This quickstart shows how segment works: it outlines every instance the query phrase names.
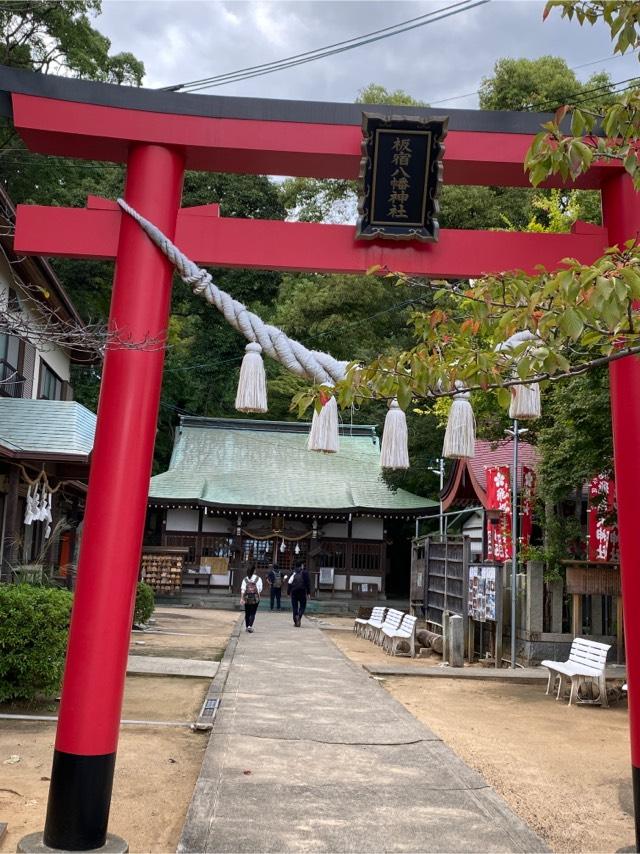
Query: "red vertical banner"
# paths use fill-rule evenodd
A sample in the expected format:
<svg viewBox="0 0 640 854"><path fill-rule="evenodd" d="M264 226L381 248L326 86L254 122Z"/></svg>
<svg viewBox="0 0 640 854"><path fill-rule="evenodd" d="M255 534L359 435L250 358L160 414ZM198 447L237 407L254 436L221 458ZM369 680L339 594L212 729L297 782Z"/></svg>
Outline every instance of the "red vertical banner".
<svg viewBox="0 0 640 854"><path fill-rule="evenodd" d="M511 497L510 468L507 464L502 466L488 467L486 473L487 510L498 510L504 513L510 512L511 508Z"/></svg>
<svg viewBox="0 0 640 854"><path fill-rule="evenodd" d="M489 518L487 522L487 556L489 560L500 562L510 559L512 554L511 531L511 494L510 471L509 465L490 467L486 468L487 509L499 511L499 517Z"/></svg>
<svg viewBox="0 0 640 854"><path fill-rule="evenodd" d="M615 486L614 480L610 476L602 474L592 479L589 488L589 550L588 559L592 561L615 561L619 559L618 538L617 524L614 520L616 515Z"/></svg>
<svg viewBox="0 0 640 854"><path fill-rule="evenodd" d="M523 473L521 507L521 515L520 538L522 544L526 545L530 542L533 523L533 509L535 493L536 479L535 472L529 467L523 466Z"/></svg>

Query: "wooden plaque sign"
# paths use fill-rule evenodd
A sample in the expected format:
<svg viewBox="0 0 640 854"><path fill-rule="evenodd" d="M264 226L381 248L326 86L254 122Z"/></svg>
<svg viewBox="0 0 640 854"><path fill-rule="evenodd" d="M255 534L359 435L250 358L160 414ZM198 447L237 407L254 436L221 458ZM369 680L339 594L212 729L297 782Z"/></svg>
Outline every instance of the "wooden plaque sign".
<svg viewBox="0 0 640 854"><path fill-rule="evenodd" d="M447 132L448 118L406 118L363 113L363 156L360 169L361 191L358 204L359 214L356 237L360 239L381 239L437 241L439 228L437 219L438 207L437 198L442 179L443 140Z"/></svg>

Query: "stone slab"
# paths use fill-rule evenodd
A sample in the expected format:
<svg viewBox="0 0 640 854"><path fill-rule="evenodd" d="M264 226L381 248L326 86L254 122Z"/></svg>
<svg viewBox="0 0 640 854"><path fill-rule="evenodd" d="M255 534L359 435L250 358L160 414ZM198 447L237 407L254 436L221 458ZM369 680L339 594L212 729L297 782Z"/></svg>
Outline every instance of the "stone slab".
<svg viewBox="0 0 640 854"><path fill-rule="evenodd" d="M402 677L407 676L418 677L464 679L479 681L485 680L535 684L541 682L547 683L548 677L548 670L543 667L517 668L516 669L487 667L471 667L457 668L437 666L415 666L399 663L363 665L364 669L373 676L383 677ZM606 668L606 679L617 680L626 679L626 668L614 665Z"/></svg>
<svg viewBox="0 0 640 854"><path fill-rule="evenodd" d="M217 672L220 663L203 660L164 657L160 656L144 656L128 655L127 674L159 675L213 678Z"/></svg>
<svg viewBox="0 0 640 854"><path fill-rule="evenodd" d="M543 843L508 807L479 774L468 767L434 733L417 720L360 667L350 661L308 620L297 630L285 614L259 614L254 634L241 633L178 848L180 852L355 852L458 851L535 852L548 850Z"/></svg>
<svg viewBox="0 0 640 854"><path fill-rule="evenodd" d="M42 832L36 832L27 835L18 842L17 851L23 854L66 854L62 849L52 848L44 844ZM92 854L127 854L129 847L128 843L122 838L113 834L108 834L105 843L100 847L92 850Z"/></svg>

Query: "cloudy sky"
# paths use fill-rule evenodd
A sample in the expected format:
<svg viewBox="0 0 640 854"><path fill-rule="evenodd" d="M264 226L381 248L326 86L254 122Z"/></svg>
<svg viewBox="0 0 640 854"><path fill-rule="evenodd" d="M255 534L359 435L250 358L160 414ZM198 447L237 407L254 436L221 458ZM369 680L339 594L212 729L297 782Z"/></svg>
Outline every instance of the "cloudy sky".
<svg viewBox="0 0 640 854"><path fill-rule="evenodd" d="M390 89L400 88L436 106L440 101L451 107L477 107L477 89L483 77L491 74L496 59L506 56L535 58L547 54L562 56L582 80L597 70L606 70L616 82L640 73L638 60L633 57L613 58L607 27L581 28L575 23L563 21L555 10L544 24L542 18L543 3L536 0L493 0L487 3L452 16L360 48L294 68L205 90L210 93L260 97L339 101L352 101L359 89L374 81ZM199 79L281 59L355 37L451 6L454 0L290 0L103 0L103 12L95 24L112 40L112 51L129 50L145 62L146 70L145 86L158 87Z"/></svg>

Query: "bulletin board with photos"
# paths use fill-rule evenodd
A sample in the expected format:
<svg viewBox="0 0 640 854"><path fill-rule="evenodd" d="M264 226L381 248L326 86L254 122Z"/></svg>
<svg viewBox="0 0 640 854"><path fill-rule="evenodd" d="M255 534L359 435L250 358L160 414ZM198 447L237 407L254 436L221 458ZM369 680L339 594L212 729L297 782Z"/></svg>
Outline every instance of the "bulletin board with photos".
<svg viewBox="0 0 640 854"><path fill-rule="evenodd" d="M502 659L503 610L502 605L503 588L502 580L502 566L495 564L470 564L468 568L467 584L468 648L468 658L471 663L476 658L483 659L487 657L492 658L495 667L500 668Z"/></svg>
<svg viewBox="0 0 640 854"><path fill-rule="evenodd" d="M496 621L497 611L496 607L497 597L497 567L493 565L470 565L468 580L468 616L478 622Z"/></svg>

